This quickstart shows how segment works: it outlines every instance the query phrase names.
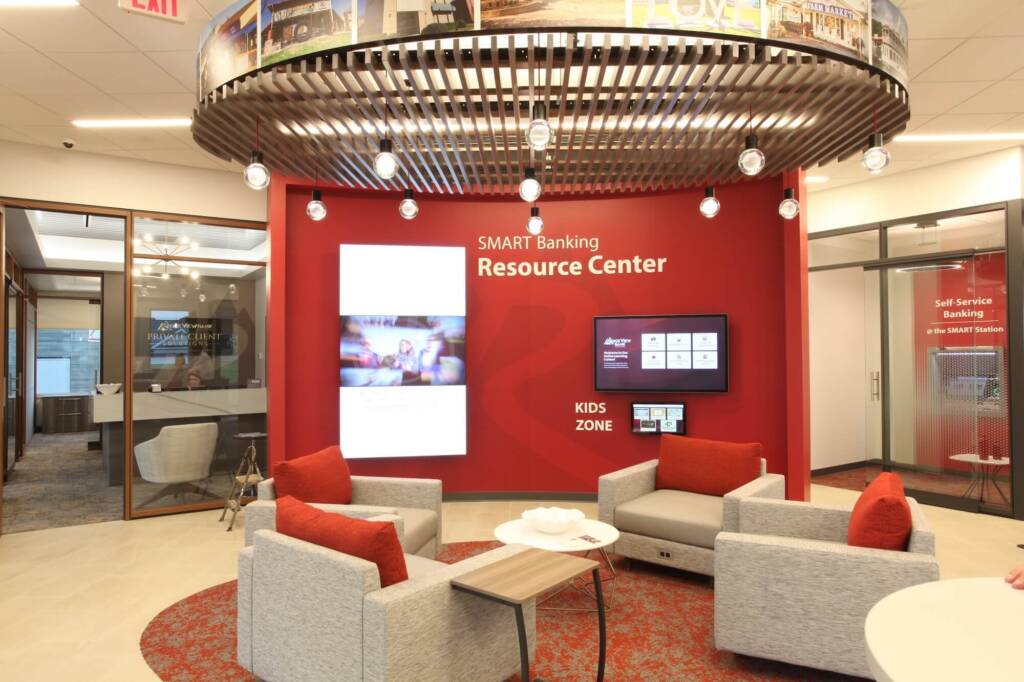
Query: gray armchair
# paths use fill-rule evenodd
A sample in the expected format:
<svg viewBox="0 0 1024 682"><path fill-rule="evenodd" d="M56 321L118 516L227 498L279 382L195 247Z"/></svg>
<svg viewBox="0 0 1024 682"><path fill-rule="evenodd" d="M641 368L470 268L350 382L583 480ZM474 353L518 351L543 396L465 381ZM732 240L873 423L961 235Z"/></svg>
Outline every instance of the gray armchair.
<svg viewBox="0 0 1024 682"><path fill-rule="evenodd" d="M311 505L323 510L358 518L366 518L383 514L396 515L401 519L400 535L405 553L431 558L435 557L441 543L442 517L442 481L433 479L352 476L352 502L347 505L317 504ZM273 479L269 478L258 485L258 499L245 507L245 544L250 546L257 530L276 530L276 490Z"/></svg>
<svg viewBox="0 0 1024 682"><path fill-rule="evenodd" d="M934 535L916 500L908 499L912 516L912 530L907 551L880 550L847 545L850 510L804 503L745 498L740 504L739 532L721 532L715 543L715 642L718 649L862 677L872 677L866 658L864 627L867 611L885 596L908 586L939 579Z"/></svg>
<svg viewBox="0 0 1024 682"><path fill-rule="evenodd" d="M369 682L445 682L460 680L499 682L519 671L519 651L515 617L511 608L451 588L451 579L527 549L513 544L449 565L406 553L408 580L381 589L376 564L268 530L257 531L252 545L242 550L239 557L237 658L240 665L267 682L363 680ZM535 604L524 608L527 637L532 653L536 641Z"/></svg>
<svg viewBox="0 0 1024 682"><path fill-rule="evenodd" d="M761 476L721 497L668 489L655 490L655 483L658 460L651 460L599 477L599 519L616 527L621 533L613 549L619 555L713 576L715 538L722 531L739 531L739 500L751 497L783 498L785 494L785 476L766 473L766 461L761 458Z"/></svg>

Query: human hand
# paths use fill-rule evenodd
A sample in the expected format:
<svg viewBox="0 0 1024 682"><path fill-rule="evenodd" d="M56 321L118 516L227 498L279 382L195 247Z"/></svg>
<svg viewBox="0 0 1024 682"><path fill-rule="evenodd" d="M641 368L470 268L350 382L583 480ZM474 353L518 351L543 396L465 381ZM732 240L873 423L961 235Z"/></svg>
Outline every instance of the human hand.
<svg viewBox="0 0 1024 682"><path fill-rule="evenodd" d="M1015 589L1024 589L1024 564L1021 564L1012 569L1005 577L1005 581L1011 585Z"/></svg>

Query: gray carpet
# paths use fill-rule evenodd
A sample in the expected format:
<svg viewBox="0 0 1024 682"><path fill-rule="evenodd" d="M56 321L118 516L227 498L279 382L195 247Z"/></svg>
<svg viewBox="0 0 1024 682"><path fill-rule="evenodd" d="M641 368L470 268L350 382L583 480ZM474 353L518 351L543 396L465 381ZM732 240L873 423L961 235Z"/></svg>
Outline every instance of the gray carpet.
<svg viewBox="0 0 1024 682"><path fill-rule="evenodd" d="M94 433L36 434L26 446L23 458L18 461L4 486L2 515L3 532L8 533L118 520L123 516L123 495L121 486L107 486L101 451L87 449L87 440L97 438Z"/></svg>

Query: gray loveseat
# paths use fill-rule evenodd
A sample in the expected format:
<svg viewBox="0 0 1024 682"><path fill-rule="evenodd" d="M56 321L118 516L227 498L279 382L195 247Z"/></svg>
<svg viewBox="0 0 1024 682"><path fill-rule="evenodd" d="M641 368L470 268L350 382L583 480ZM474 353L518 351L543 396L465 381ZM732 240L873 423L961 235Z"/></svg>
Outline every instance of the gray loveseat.
<svg viewBox="0 0 1024 682"><path fill-rule="evenodd" d="M357 518L366 518L383 514L399 516L401 520L398 529L405 553L434 559L440 546L442 523L442 484L441 480L388 477L351 476L352 486L352 502L346 505L320 504L311 505L320 509ZM258 499L245 507L245 546L251 545L257 530L276 530L276 491L273 477L258 484Z"/></svg>
<svg viewBox="0 0 1024 682"><path fill-rule="evenodd" d="M721 531L739 531L739 501L748 497L768 497L782 499L785 494L785 478L781 475L766 473L766 461L761 458L760 477L720 497L670 489L655 490L655 484L658 460L651 460L599 477L599 520L617 527L621 536L614 546L615 554L707 575L714 575L714 550L716 537Z"/></svg>

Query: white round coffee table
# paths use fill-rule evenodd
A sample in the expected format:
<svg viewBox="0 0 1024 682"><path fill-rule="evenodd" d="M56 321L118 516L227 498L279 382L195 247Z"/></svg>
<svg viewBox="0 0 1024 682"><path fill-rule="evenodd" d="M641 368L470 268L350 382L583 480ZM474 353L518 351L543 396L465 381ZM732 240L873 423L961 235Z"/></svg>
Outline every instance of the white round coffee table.
<svg viewBox="0 0 1024 682"><path fill-rule="evenodd" d="M534 529L526 519L516 519L501 524L494 531L495 538L504 544L522 544L533 548L557 552L580 552L589 557L591 552L598 551L610 575L601 579L604 584L612 582L616 576L616 571L605 549L619 539L619 532L614 526L592 519L584 519L575 524L566 532L558 534L544 533ZM592 590L592 583L585 583L581 586L573 582L539 600L538 605L557 595L562 591L571 587L588 595L597 602L597 596ZM544 607L544 610L575 611L597 611L594 609ZM605 598L606 609L612 609L610 589Z"/></svg>
<svg viewBox="0 0 1024 682"><path fill-rule="evenodd" d="M1024 661L1020 654L1020 627L1024 620L1024 590L1014 590L1001 578L969 578L929 582L900 590L880 600L868 613L865 624L865 634L868 664L878 682L962 682L968 680L999 682L1023 679Z"/></svg>
<svg viewBox="0 0 1024 682"><path fill-rule="evenodd" d="M609 524L591 519L583 519L564 533L556 534L544 533L534 529L525 519L517 519L500 524L494 532L496 538L504 544L521 544L539 549L558 552L585 552L593 550L601 550L619 539L619 531ZM592 538L592 541L584 538Z"/></svg>

